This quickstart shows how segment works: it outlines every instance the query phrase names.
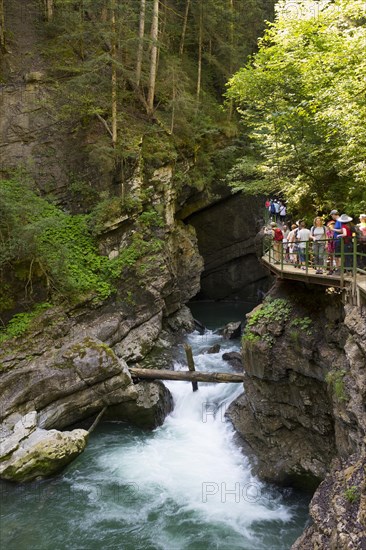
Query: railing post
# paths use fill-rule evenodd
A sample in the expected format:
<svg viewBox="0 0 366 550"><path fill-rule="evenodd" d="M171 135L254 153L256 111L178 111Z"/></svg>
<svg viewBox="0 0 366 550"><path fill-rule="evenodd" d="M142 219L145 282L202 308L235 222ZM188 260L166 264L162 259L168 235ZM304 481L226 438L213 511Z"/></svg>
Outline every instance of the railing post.
<svg viewBox="0 0 366 550"><path fill-rule="evenodd" d="M357 239L356 235L354 235L352 240L353 242L353 275L354 279L356 277L357 269Z"/></svg>
<svg viewBox="0 0 366 550"><path fill-rule="evenodd" d="M306 267L306 275L308 275L309 259L309 241L306 241L305 257Z"/></svg>
<svg viewBox="0 0 366 550"><path fill-rule="evenodd" d="M281 246L281 264L280 262L281 271L283 271L283 257L284 253L283 255L284 250L283 241L280 242Z"/></svg>
<svg viewBox="0 0 366 550"><path fill-rule="evenodd" d="M340 241L341 257L341 267L340 280L341 288L343 288L344 284L344 238L342 237L340 237Z"/></svg>
<svg viewBox="0 0 366 550"><path fill-rule="evenodd" d="M353 245L353 274L352 272L353 277L352 288L353 298L356 299L356 304L357 302L357 236L353 235L352 241Z"/></svg>

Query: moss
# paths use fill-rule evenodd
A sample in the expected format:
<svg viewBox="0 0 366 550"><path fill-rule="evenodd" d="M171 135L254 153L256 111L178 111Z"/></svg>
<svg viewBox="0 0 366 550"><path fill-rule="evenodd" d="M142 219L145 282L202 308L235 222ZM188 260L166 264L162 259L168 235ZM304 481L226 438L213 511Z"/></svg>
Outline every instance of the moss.
<svg viewBox="0 0 366 550"><path fill-rule="evenodd" d="M345 498L346 498L348 502L352 503L357 502L360 498L360 494L359 489L357 486L353 485L353 486L347 488L344 492Z"/></svg>
<svg viewBox="0 0 366 550"><path fill-rule="evenodd" d="M347 372L343 369L340 370L333 370L329 372L326 376L326 381L331 388L338 402L344 402L348 400L346 393L344 382L344 378Z"/></svg>

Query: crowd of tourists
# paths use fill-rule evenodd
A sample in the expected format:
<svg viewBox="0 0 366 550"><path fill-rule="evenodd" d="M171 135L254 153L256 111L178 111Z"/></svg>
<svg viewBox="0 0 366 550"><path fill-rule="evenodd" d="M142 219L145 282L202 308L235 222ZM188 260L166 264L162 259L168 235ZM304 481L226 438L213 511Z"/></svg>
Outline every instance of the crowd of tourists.
<svg viewBox="0 0 366 550"><path fill-rule="evenodd" d="M268 212L268 216L270 220L278 222L285 223L287 214L287 209L285 204L282 200L275 198L267 198L265 203L265 207Z"/></svg>
<svg viewBox="0 0 366 550"><path fill-rule="evenodd" d="M345 272L350 272L353 268L353 258L354 244L357 248L358 256L358 268L366 268L366 214L360 214L358 224L353 223L353 218L345 214L340 215L336 208L330 212L329 219L325 224L323 217L318 216L314 218L313 223L309 230L304 221L300 220L290 226L285 223L286 219L282 222L281 218L270 221L264 232L273 240L273 258L276 264L281 262L291 264L295 267L305 270L307 265L314 268L317 274L340 274L342 255L344 259L343 267Z"/></svg>

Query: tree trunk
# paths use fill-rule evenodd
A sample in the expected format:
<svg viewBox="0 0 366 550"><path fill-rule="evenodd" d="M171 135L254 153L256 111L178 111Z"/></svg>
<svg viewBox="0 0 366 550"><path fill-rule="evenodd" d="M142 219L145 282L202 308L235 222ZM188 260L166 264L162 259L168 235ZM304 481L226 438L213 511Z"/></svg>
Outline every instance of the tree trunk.
<svg viewBox="0 0 366 550"><path fill-rule="evenodd" d="M230 44L230 50L229 71L229 75L231 79L234 71L233 63L234 41L234 0L229 0L230 22L229 36ZM233 100L231 97L229 104L229 111L228 115L230 120L232 119L233 111Z"/></svg>
<svg viewBox="0 0 366 550"><path fill-rule="evenodd" d="M140 83L142 67L143 49L144 42L145 24L146 0L140 0L140 9L139 32L139 36L137 56L136 69L136 86L139 87Z"/></svg>
<svg viewBox="0 0 366 550"><path fill-rule="evenodd" d="M186 0L186 6L184 18L180 45L179 50L179 54L180 58L183 55L185 43L185 38L187 29L190 6L191 0Z"/></svg>
<svg viewBox="0 0 366 550"><path fill-rule="evenodd" d="M46 19L49 23L52 20L54 11L54 4L53 0L45 0L45 9Z"/></svg>
<svg viewBox="0 0 366 550"><path fill-rule="evenodd" d="M197 371L193 372L189 371L177 371L154 369L147 369L132 367L129 370L132 377L137 378L155 380L171 380L178 381L201 382L224 383L243 383L244 378L244 374L234 373L199 372Z"/></svg>
<svg viewBox="0 0 366 550"><path fill-rule="evenodd" d="M173 67L172 82L172 104L171 123L170 133L171 132L172 136L174 132L175 118L175 112L176 92L176 82L175 67Z"/></svg>
<svg viewBox="0 0 366 550"><path fill-rule="evenodd" d="M3 55L4 54L6 53L5 32L5 20L4 9L3 0L0 0L0 51Z"/></svg>
<svg viewBox="0 0 366 550"><path fill-rule="evenodd" d="M111 43L111 90L112 112L112 144L113 148L116 148L117 140L117 67L116 63L117 49L116 22L116 0L111 0L111 30L112 34Z"/></svg>
<svg viewBox="0 0 366 550"><path fill-rule="evenodd" d="M196 92L197 106L200 100L201 89L202 71L202 61L203 39L203 5L201 0L200 4L199 27L199 32L198 55L198 63L197 86L197 90Z"/></svg>
<svg viewBox="0 0 366 550"><path fill-rule="evenodd" d="M158 38L159 22L159 0L154 0L153 15L151 29L151 40L152 44L151 48L150 67L149 85L148 90L147 106L148 114L152 115L154 108L155 86L156 82L157 64L158 45L157 42Z"/></svg>

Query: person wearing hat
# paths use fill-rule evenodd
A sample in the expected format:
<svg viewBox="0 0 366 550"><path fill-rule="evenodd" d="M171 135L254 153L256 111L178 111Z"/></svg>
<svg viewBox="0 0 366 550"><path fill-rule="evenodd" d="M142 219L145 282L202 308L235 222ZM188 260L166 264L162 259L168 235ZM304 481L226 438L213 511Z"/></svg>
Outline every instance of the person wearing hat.
<svg viewBox="0 0 366 550"><path fill-rule="evenodd" d="M337 233L341 233L341 222L338 221L338 220L340 216L338 210L334 209L330 212L330 215L332 219L335 223L333 231L334 231L335 235L335 237Z"/></svg>
<svg viewBox="0 0 366 550"><path fill-rule="evenodd" d="M341 253L341 241L343 238L344 246L344 256L345 254L344 265L346 270L350 270L352 266L352 231L349 223L354 219L346 214L342 214L342 215L338 217L337 222L341 224L341 232L336 236L336 240L335 255L336 255L338 268L340 267Z"/></svg>

